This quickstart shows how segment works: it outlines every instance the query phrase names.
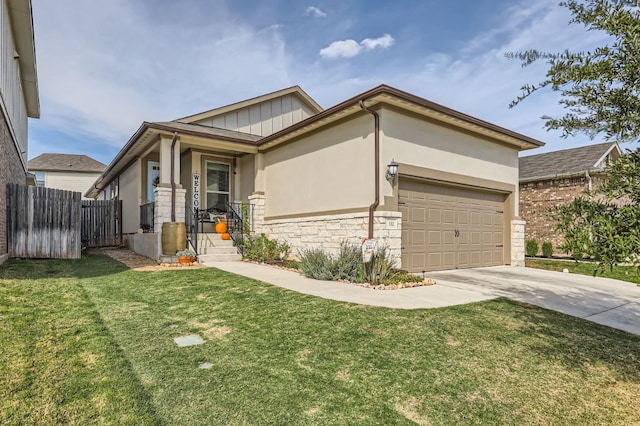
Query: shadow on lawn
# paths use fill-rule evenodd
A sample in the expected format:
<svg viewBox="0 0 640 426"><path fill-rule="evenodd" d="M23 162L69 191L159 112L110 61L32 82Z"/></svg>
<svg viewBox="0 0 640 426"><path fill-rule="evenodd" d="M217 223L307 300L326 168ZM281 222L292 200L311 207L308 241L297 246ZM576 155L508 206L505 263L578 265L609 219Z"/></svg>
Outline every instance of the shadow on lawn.
<svg viewBox="0 0 640 426"><path fill-rule="evenodd" d="M609 368L622 377L627 381L640 382L640 336L557 312L514 301L508 301L523 307L521 319L525 320L528 325L521 328L521 332L527 335L540 337L531 342L530 349L548 358L557 360L571 370L588 371L603 365Z"/></svg>
<svg viewBox="0 0 640 426"><path fill-rule="evenodd" d="M0 279L30 279L63 278L90 278L117 274L129 270L127 266L107 256L90 254L83 254L81 259L76 260L66 259L10 259L2 265L0 265Z"/></svg>

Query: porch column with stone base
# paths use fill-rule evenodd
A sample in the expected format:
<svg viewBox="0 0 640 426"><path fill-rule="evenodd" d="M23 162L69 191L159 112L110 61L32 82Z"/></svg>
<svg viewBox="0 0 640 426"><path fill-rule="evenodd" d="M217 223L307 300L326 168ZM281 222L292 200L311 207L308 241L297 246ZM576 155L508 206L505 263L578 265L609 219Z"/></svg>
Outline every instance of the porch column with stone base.
<svg viewBox="0 0 640 426"><path fill-rule="evenodd" d="M525 226L526 222L524 220L516 219L511 221L511 266L520 267L525 267Z"/></svg>
<svg viewBox="0 0 640 426"><path fill-rule="evenodd" d="M159 186L154 189L155 200L154 221L154 230L157 232L161 232L163 222L171 222L171 203L172 191L171 187ZM186 193L186 189L176 189L175 206L175 222L185 222L185 213Z"/></svg>

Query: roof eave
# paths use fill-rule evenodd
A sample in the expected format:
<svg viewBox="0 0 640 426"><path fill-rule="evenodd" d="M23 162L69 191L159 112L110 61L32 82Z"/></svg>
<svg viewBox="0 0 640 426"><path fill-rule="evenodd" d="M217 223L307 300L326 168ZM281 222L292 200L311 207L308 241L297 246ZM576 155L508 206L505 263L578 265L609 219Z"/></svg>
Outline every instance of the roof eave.
<svg viewBox="0 0 640 426"><path fill-rule="evenodd" d="M23 88L27 112L28 116L34 118L40 118L40 110L36 60L35 50L34 31L31 0L9 0L8 2L10 19L14 33L17 55L20 68L21 80Z"/></svg>
<svg viewBox="0 0 640 426"><path fill-rule="evenodd" d="M155 132L158 136L168 136L176 132L180 135L191 136L195 138L219 140L228 145L224 147L230 149L233 145L238 146L238 151L244 151L252 153L258 152L255 142L248 141L236 138L219 135L214 136L206 133L193 130L178 129L174 127L162 124L145 121L129 140L101 175L96 180L90 189L86 192L85 197L90 198L97 196L99 191L103 189L106 184L110 183L136 156L130 152L144 135ZM147 145L141 146L137 149L141 150L147 147ZM100 185L104 181L105 185Z"/></svg>
<svg viewBox="0 0 640 426"><path fill-rule="evenodd" d="M519 183L528 183L538 181L542 181L568 178L585 176L587 172L590 176L604 174L604 169L593 169L585 170L576 172L572 172L560 174L548 175L536 177L532 177L521 179L519 179Z"/></svg>
<svg viewBox="0 0 640 426"><path fill-rule="evenodd" d="M386 85L380 85L366 92L362 93L306 119L260 140L258 144L262 149L267 149L305 133L330 122L341 119L345 116L361 111L359 101L369 101L371 107L375 104L383 104L392 99L397 99L406 104L396 103L396 106L407 109L406 102L422 108L424 116L428 110L434 113L430 116L439 121L445 121L443 117L450 117L449 124L489 136L508 144L515 146L520 150L531 149L546 145L543 142L479 119L400 90ZM486 129L480 132L479 129Z"/></svg>

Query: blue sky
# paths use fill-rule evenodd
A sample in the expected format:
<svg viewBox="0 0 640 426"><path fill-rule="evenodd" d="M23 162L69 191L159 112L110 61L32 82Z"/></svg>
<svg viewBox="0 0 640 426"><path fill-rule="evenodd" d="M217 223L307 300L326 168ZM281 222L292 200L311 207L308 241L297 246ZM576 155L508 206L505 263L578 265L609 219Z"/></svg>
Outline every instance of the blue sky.
<svg viewBox="0 0 640 426"><path fill-rule="evenodd" d="M530 153L544 152L599 142L580 135L565 141L558 132L545 132L541 115L562 115L557 94L543 91L511 110L508 105L524 83L535 83L545 77L546 65L542 63L523 69L517 61L505 59L504 52L535 48L547 51L586 50L605 41L602 35L568 23L571 16L553 0L414 0L303 1L197 0L104 0L98 4L84 0L33 0L35 35L42 118L30 121L29 159L45 152L86 154L108 165L143 121L167 121L298 84L325 109L383 83L546 142L547 146Z"/></svg>

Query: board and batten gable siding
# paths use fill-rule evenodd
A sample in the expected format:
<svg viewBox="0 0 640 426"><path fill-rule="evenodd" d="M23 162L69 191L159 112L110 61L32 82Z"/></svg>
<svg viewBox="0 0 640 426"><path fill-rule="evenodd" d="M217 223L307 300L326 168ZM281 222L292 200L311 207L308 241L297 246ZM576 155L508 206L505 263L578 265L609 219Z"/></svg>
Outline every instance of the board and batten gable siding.
<svg viewBox="0 0 640 426"><path fill-rule="evenodd" d="M16 47L10 20L8 7L6 1L0 1L0 101L2 112L5 117L17 148L17 152L21 154L21 161L26 171L27 145L27 128L28 124L26 103L22 86L19 64L15 58L16 52Z"/></svg>
<svg viewBox="0 0 640 426"><path fill-rule="evenodd" d="M359 209L366 210L373 201L373 176L374 145L373 122L371 116L362 114L289 143L281 145L274 149L264 153L264 161L266 197L265 218L291 215L300 215L341 210Z"/></svg>
<svg viewBox="0 0 640 426"><path fill-rule="evenodd" d="M386 165L393 159L398 163L407 164L431 170L493 181L508 184L514 187L514 199L517 200L518 177L518 149L512 147L426 120L414 116L401 113L394 109L384 108L380 111L381 123L381 164L383 171L380 176L381 198L393 195L393 189L385 179ZM513 207L517 217L517 201Z"/></svg>
<svg viewBox="0 0 640 426"><path fill-rule="evenodd" d="M270 100L234 111L218 116L194 122L193 124L219 128L262 136L267 136L274 133L314 115L313 110L308 106L298 97L292 94L290 94Z"/></svg>
<svg viewBox="0 0 640 426"><path fill-rule="evenodd" d="M90 173L68 172L60 172L46 171L45 174L45 187L79 192L83 194L87 192L100 175L100 173ZM88 199L83 197L82 199Z"/></svg>

